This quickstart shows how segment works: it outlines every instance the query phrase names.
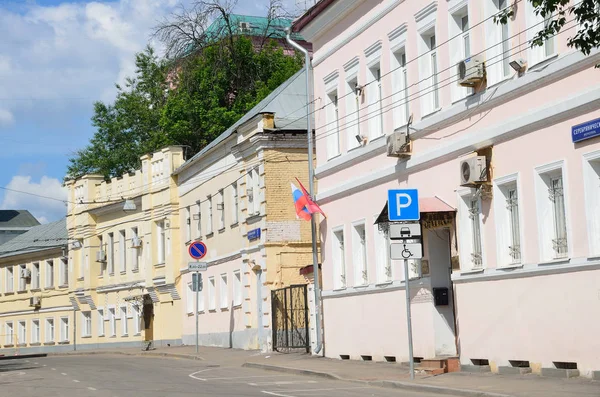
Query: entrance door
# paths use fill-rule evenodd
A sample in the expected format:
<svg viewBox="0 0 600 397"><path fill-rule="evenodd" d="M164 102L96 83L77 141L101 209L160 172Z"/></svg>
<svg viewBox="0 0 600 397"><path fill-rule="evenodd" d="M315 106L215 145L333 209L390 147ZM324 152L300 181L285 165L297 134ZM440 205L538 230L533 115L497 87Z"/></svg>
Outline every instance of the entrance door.
<svg viewBox="0 0 600 397"><path fill-rule="evenodd" d="M153 341L153 324L154 318L153 307L154 307L152 302L148 303L145 302L143 306L144 330L144 341L149 342Z"/></svg>
<svg viewBox="0 0 600 397"><path fill-rule="evenodd" d="M429 266L432 293L434 296L434 315L435 351L437 356L452 355L456 355L457 351L456 347L455 328L455 324L451 276L450 232L448 228L440 228L438 229L426 229L426 235L428 248Z"/></svg>

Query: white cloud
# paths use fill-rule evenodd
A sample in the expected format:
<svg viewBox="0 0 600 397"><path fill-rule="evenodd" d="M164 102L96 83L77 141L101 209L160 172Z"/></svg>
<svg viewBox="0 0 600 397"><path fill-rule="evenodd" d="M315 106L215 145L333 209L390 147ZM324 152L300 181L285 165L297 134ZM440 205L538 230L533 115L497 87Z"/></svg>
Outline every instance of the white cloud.
<svg viewBox="0 0 600 397"><path fill-rule="evenodd" d="M12 125L14 122L14 117L12 113L6 109L4 109L0 108L0 127Z"/></svg>
<svg viewBox="0 0 600 397"><path fill-rule="evenodd" d="M28 210L42 223L52 222L60 219L66 215L66 205L60 200L67 200L67 192L58 179L42 176L39 181L32 181L32 176L23 176L19 175L13 177L4 191L4 196L0 205L0 209ZM26 194L20 192L27 192L35 195ZM50 199L45 197L55 198L56 200Z"/></svg>

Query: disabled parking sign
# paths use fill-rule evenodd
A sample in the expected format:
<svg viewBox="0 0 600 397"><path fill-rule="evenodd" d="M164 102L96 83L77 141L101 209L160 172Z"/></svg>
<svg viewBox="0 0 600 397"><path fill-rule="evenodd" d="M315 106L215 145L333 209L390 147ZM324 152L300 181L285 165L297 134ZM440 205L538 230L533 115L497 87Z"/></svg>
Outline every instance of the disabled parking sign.
<svg viewBox="0 0 600 397"><path fill-rule="evenodd" d="M395 189L388 191L388 217L390 221L418 221L420 218L420 214L418 196L418 189Z"/></svg>

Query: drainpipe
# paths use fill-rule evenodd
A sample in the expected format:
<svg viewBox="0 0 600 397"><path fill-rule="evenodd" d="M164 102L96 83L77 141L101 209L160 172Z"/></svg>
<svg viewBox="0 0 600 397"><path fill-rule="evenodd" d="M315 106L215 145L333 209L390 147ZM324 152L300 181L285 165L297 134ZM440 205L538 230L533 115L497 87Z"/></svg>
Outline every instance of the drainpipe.
<svg viewBox="0 0 600 397"><path fill-rule="evenodd" d="M314 198L314 163L313 138L311 120L311 105L310 94L311 90L310 71L310 56L307 50L291 39L291 30L287 27L286 34L287 42L305 55L306 93L307 91L307 127L308 149L309 185L309 195ZM315 214L311 214L311 221L312 248L313 258L314 291L315 311L315 322L316 338L317 345L314 353L318 354L322 348L321 328L320 307L320 292L319 279L318 256L317 250Z"/></svg>

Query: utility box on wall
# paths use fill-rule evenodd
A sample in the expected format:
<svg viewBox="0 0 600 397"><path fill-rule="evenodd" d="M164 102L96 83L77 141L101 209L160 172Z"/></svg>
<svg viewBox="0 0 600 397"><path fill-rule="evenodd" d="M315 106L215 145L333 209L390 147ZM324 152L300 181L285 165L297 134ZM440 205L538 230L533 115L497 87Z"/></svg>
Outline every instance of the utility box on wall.
<svg viewBox="0 0 600 397"><path fill-rule="evenodd" d="M437 306L445 306L449 305L449 297L448 288L444 287L440 288L433 288L434 305Z"/></svg>

